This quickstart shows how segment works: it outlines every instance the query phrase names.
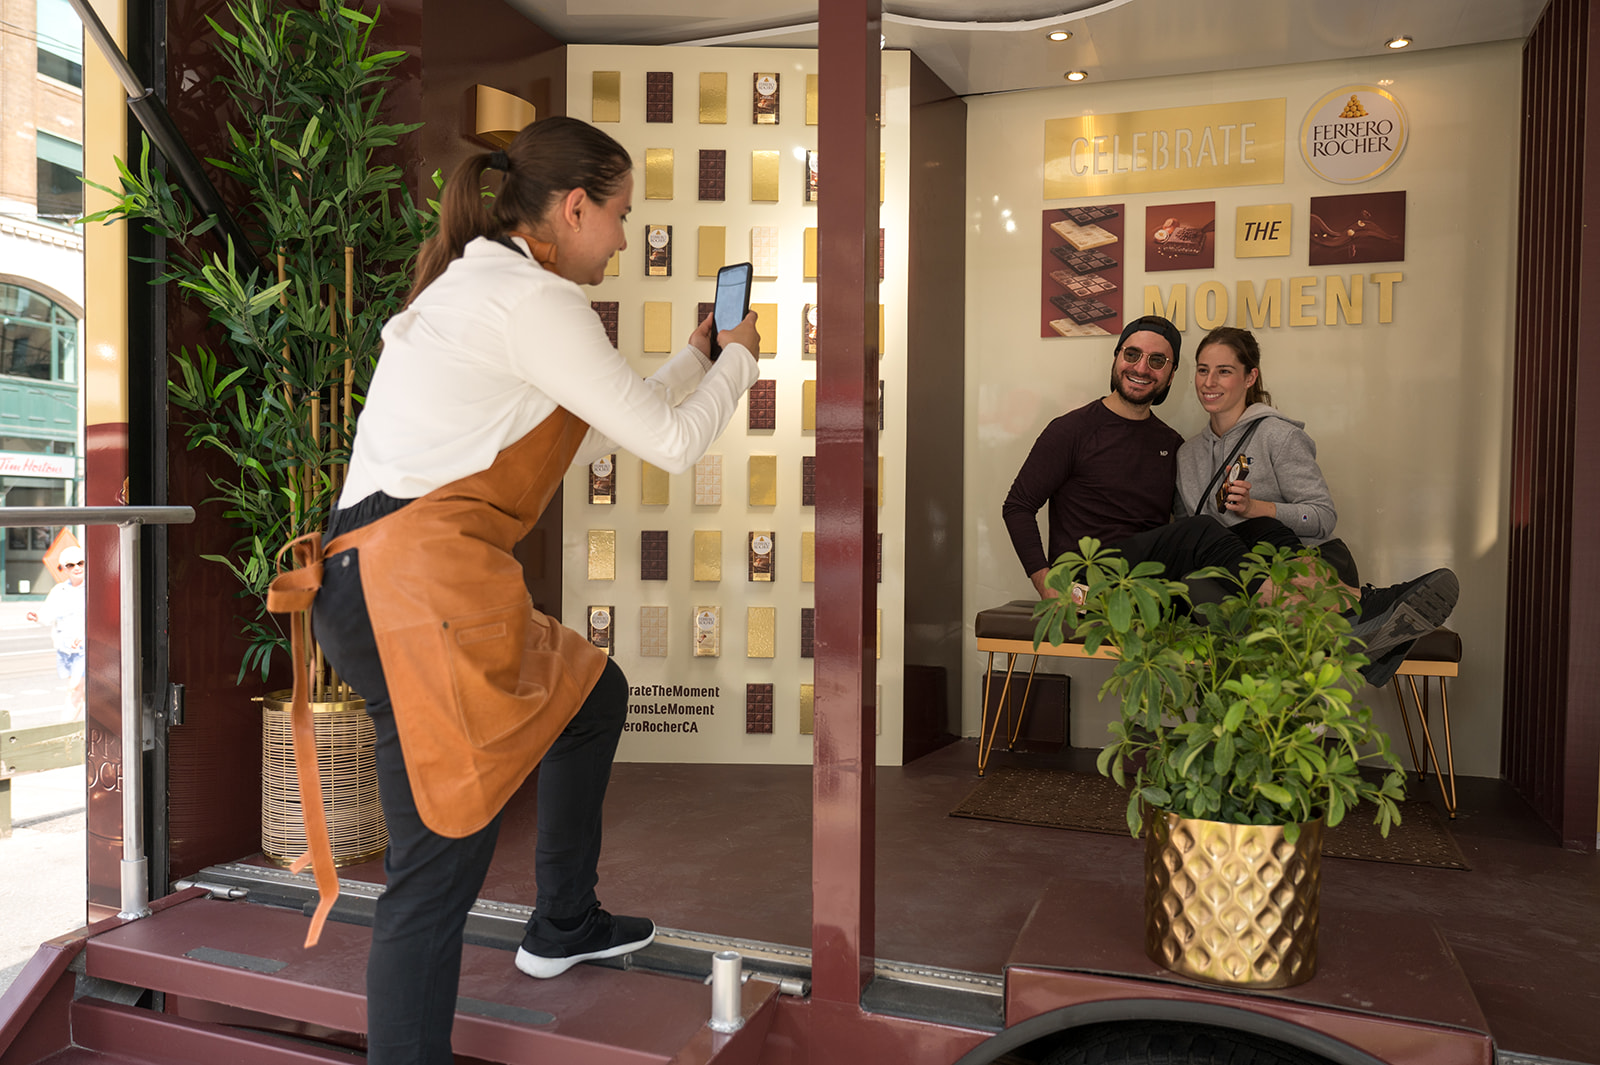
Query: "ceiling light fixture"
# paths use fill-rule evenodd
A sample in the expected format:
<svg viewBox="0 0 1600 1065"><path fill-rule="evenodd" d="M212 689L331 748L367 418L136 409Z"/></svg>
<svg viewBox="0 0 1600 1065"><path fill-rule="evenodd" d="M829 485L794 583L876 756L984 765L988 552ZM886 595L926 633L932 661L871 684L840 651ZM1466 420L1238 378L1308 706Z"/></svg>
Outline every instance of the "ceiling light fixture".
<svg viewBox="0 0 1600 1065"><path fill-rule="evenodd" d="M1412 37L1403 35L1392 38L1386 42L1386 47L1395 50L1402 49L1408 46L1412 43Z"/></svg>
<svg viewBox="0 0 1600 1065"><path fill-rule="evenodd" d="M1065 79L1072 82L1078 82L1086 79L1087 73L1081 70L1068 71L1064 76Z"/></svg>
<svg viewBox="0 0 1600 1065"><path fill-rule="evenodd" d="M1055 42L1063 42L1071 39L1072 35L1071 31L1061 30L1056 30L1048 33L1048 39Z"/></svg>

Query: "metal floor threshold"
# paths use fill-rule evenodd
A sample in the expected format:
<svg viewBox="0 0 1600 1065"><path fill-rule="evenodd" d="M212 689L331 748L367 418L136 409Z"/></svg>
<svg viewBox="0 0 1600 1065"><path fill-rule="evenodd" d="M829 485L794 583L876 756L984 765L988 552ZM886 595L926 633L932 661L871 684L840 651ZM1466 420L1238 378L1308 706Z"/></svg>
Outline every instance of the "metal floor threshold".
<svg viewBox="0 0 1600 1065"><path fill-rule="evenodd" d="M1000 1031L1004 1026L1004 977L879 959L875 963L875 974L861 1000L867 1011ZM786 994L803 996L809 992L811 956L808 948L660 927L651 947L624 957L591 963L619 969L632 969L709 981L713 953L733 949L741 954L746 977L771 980ZM293 873L286 869L237 862L214 865L174 885L174 890L200 886L215 896L312 913L318 896L311 873ZM465 936L468 943L515 952L533 910L530 906L479 899L469 913ZM370 928L376 900L385 889L370 882L340 879L340 894L329 919Z"/></svg>

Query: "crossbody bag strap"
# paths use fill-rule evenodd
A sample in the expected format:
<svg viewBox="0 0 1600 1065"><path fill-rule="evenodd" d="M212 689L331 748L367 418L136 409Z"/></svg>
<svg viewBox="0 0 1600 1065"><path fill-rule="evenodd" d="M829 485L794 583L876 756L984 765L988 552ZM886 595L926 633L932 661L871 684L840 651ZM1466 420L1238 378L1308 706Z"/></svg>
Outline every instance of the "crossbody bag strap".
<svg viewBox="0 0 1600 1065"><path fill-rule="evenodd" d="M1208 499L1226 470L1245 446L1255 431L1262 423L1262 419L1257 419L1248 426L1245 432L1236 445L1229 449L1229 457L1225 458L1200 496L1193 516L1200 516Z"/></svg>

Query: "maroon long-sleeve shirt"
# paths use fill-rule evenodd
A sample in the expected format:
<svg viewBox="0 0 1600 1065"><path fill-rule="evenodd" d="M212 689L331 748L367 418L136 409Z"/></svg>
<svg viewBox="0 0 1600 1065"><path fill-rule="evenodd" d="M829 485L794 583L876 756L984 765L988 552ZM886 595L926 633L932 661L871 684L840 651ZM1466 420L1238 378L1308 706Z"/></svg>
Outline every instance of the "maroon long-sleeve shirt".
<svg viewBox="0 0 1600 1065"><path fill-rule="evenodd" d="M1183 438L1153 414L1139 421L1123 418L1097 400L1053 420L1041 433L1012 484L1002 511L1011 540L1026 573L1032 574L1077 545L1079 538L1092 535L1108 545L1168 522L1173 512L1178 450ZM1036 515L1048 503L1048 557L1041 544Z"/></svg>

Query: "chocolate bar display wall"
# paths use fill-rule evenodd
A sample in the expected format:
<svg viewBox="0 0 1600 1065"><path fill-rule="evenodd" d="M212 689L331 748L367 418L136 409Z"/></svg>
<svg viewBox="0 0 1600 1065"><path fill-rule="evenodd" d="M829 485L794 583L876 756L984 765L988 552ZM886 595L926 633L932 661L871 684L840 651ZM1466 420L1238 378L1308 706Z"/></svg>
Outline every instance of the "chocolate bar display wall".
<svg viewBox="0 0 1600 1065"><path fill-rule="evenodd" d="M607 129L638 159L656 162L651 199L636 198L636 220L616 270L589 294L596 304L614 304L617 351L643 376L651 375L683 344L710 307L714 267L749 259L755 268L750 304L759 317L761 376L720 438L691 470L671 473L619 449L611 477L614 504L590 504L566 516L565 602L612 605L611 647L631 683L719 691L696 733L626 732L618 754L624 760L810 763L811 739L800 732L798 692L814 680L814 659L802 653L801 612L817 608L818 431L828 412L817 378L832 349L816 325L818 278L829 253L817 240L819 185L804 161L817 158L819 127L806 121L808 97L827 88L811 50L571 47L567 51L574 113L585 114L594 71L622 71L620 112ZM867 314L865 343L876 350L884 387L869 389L862 414L878 434L882 581L873 584L882 618L878 665L884 729L877 760L891 765L906 757L904 679L909 670L932 670L942 684L959 673L960 657L912 647L933 633L959 644L961 540L947 519L962 509L959 441L962 418L962 104L908 53L885 54L887 120L882 130L882 233L870 241L882 312ZM943 688L918 706L919 749L952 732ZM913 112L931 115L940 166L914 167L911 147ZM935 212L914 225L913 174L934 175L948 184L926 200ZM908 588L933 587L917 609L938 623L907 628ZM593 581L589 579L588 529L614 533L596 553ZM676 106L667 85L699 88L699 107ZM668 180L667 159L692 169L693 180ZM727 86L722 109L708 108L708 87ZM746 685L764 694L747 719ZM815 614L805 628L805 651L815 651ZM877 541L867 544L868 577L876 570ZM876 165L863 195L876 204ZM907 576L911 561L940 572ZM908 543L908 507L921 509ZM912 382L913 352L924 380ZM580 499L593 498L586 472ZM911 293L913 262L922 279ZM940 555L924 546L937 535ZM915 500L908 486L922 476Z"/></svg>

